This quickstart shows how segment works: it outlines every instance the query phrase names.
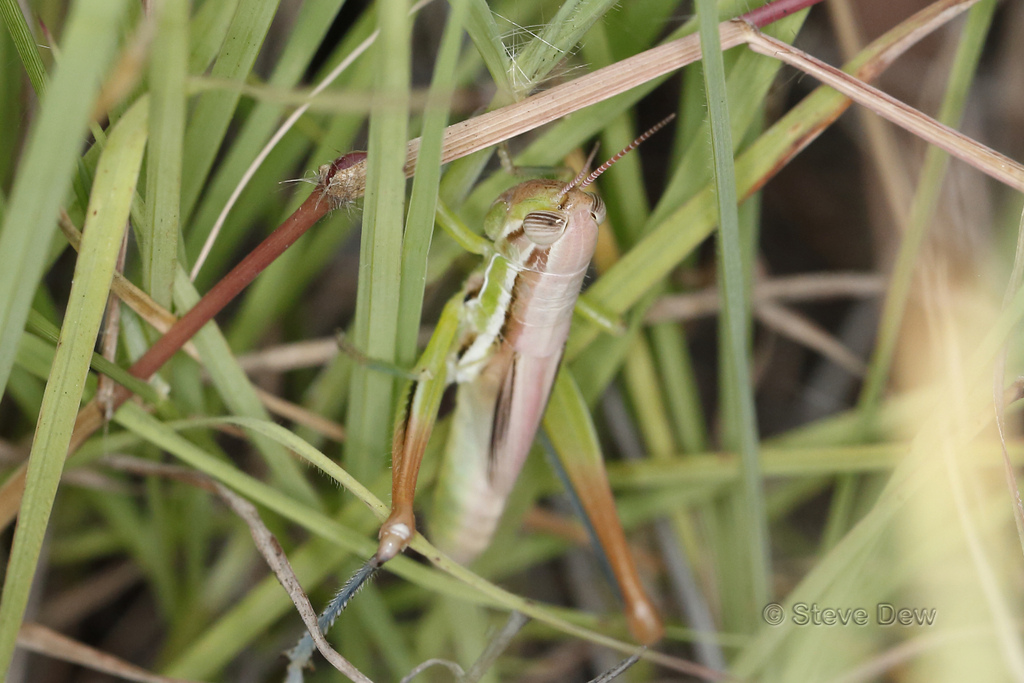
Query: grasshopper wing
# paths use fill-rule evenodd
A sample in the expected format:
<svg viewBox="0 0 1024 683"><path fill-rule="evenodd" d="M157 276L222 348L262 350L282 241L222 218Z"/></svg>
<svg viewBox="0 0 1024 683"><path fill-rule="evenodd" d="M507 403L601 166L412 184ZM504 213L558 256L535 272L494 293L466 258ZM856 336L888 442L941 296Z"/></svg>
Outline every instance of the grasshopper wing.
<svg viewBox="0 0 1024 683"><path fill-rule="evenodd" d="M431 527L431 538L437 546L461 563L469 562L487 547L536 434L562 354L540 358L520 353L503 343L476 379L459 385L455 411L436 495Z"/></svg>

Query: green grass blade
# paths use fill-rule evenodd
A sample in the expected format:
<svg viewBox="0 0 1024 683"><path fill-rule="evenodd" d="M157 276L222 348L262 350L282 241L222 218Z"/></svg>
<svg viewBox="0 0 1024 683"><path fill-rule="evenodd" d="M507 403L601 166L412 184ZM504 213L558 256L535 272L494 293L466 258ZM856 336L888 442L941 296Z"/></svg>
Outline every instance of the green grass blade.
<svg viewBox="0 0 1024 683"><path fill-rule="evenodd" d="M451 3L451 9L442 39L436 63L421 135L421 142L411 194L403 247L401 293L398 323L397 360L400 366L409 367L415 362L427 267L427 257L433 231L441 172L442 135L449 119L448 112L454 81L455 68L463 32L462 28L467 12L468 0L458 0Z"/></svg>
<svg viewBox="0 0 1024 683"><path fill-rule="evenodd" d="M657 359L665 390L665 398L677 432L676 436L684 453L698 453L707 449L707 430L696 379L685 336L675 324L663 323L651 327L650 331L652 347Z"/></svg>
<svg viewBox="0 0 1024 683"><path fill-rule="evenodd" d="M379 37L372 49L377 73L375 91L386 97L374 109L370 119L367 180L361 241L358 292L352 338L357 347L375 358L391 363L396 359L397 329L400 299L405 187L404 167L406 155L407 125L407 103L410 77L409 35L411 24L402 0L385 0L378 4ZM347 467L362 480L372 480L384 465L384 454L388 452L394 389L394 379L358 366L352 373L349 408L346 424L348 432L345 454Z"/></svg>
<svg viewBox="0 0 1024 683"><path fill-rule="evenodd" d="M0 87L0 130L0 224L2 224L6 201L6 189L10 187L10 182L23 142L23 129L24 119L23 108L26 104L21 95L23 78L15 56L16 52L12 38L6 31L0 30Z"/></svg>
<svg viewBox="0 0 1024 683"><path fill-rule="evenodd" d="M502 41L501 36L493 15L485 0L469 0L469 15L466 28L499 91L511 100L513 91L509 76L511 69L511 63Z"/></svg>
<svg viewBox="0 0 1024 683"><path fill-rule="evenodd" d="M225 89L204 92L199 98L185 133L183 168L188 170L182 179L181 198L181 215L183 219L190 216L218 152L241 94L234 90ZM211 72L211 77L242 82L249 75L278 6L276 0L241 0L233 17L231 25Z"/></svg>
<svg viewBox="0 0 1024 683"><path fill-rule="evenodd" d="M43 104L41 112L31 131L8 202L0 235L0 251L8 267L0 268L0 389L5 386L24 325L49 252L59 206L64 199L76 169L80 143L87 129L92 103L106 67L114 53L118 27L125 1L98 1L77 4L66 31L63 62L57 70L50 90L58 95Z"/></svg>
<svg viewBox="0 0 1024 683"><path fill-rule="evenodd" d="M142 288L159 304L170 311L173 298L173 286L177 263L183 143L186 107L185 87L188 53L188 17L189 3L185 0L168 0L157 5L159 16L150 62L149 81L152 101L146 183L146 210L144 226L136 233L142 237L139 244L142 262Z"/></svg>
<svg viewBox="0 0 1024 683"><path fill-rule="evenodd" d="M234 414L261 419L269 419L269 415L260 400L248 377L238 363L219 328L211 321L194 336L193 341L200 353L213 382L225 403ZM305 477L302 469L280 445L257 436L253 440L266 460L275 484L298 500L314 506L318 505L317 494ZM183 269L179 267L175 283L175 300L179 310L188 310L198 302L200 297Z"/></svg>
<svg viewBox="0 0 1024 683"><path fill-rule="evenodd" d="M741 454L744 475L742 491L745 509L752 607L759 609L769 598L770 552L764 499L758 456L758 428L748 354L749 324L748 294L744 270L737 201L737 187L724 67L721 53L715 0L697 0L706 92L708 102L719 220L718 263L723 302L720 329L726 340L734 400L732 421L737 431L738 441L733 445Z"/></svg>
<svg viewBox="0 0 1024 683"><path fill-rule="evenodd" d="M189 39L189 61L188 70L190 74L200 74L206 72L222 47L240 0L222 0L218 2L204 2L190 22Z"/></svg>
<svg viewBox="0 0 1024 683"><path fill-rule="evenodd" d="M633 403L636 422L649 456L660 459L666 458L676 452L675 442L658 378L659 374L646 337L638 336L632 344L623 368L624 384Z"/></svg>
<svg viewBox="0 0 1024 683"><path fill-rule="evenodd" d="M37 97L41 102L44 98L46 93L46 72L35 40L22 12L17 0L0 0L0 14L8 30Z"/></svg>
<svg viewBox="0 0 1024 683"><path fill-rule="evenodd" d="M105 374L115 381L130 389L136 394L151 404L159 403L162 399L153 387L144 381L130 374L124 369L100 355L94 352L91 361L91 368L97 372ZM59 329L54 326L40 314L32 310L26 325L26 334L30 332L36 334L55 345L59 339ZM44 379L49 376L49 366L41 377ZM51 350L55 352L55 346L50 346Z"/></svg>
<svg viewBox="0 0 1024 683"><path fill-rule="evenodd" d="M559 7L558 12L515 58L512 67L513 85L519 93L527 93L546 77L555 66L564 59L590 28L612 7L616 4L616 0L565 0Z"/></svg>
<svg viewBox="0 0 1024 683"><path fill-rule="evenodd" d="M137 180L146 139L148 109L144 102L130 110L118 123L100 160L65 320L45 393L28 466L26 484L0 604L0 671L6 675L25 608L59 480L61 475L92 354ZM55 86L54 93L62 91Z"/></svg>
<svg viewBox="0 0 1024 683"><path fill-rule="evenodd" d="M188 252L191 259L198 255L203 244L242 177L274 132L285 108L278 103L259 101L247 116L244 124L212 178L196 211L188 238ZM283 89L296 87L344 0L320 0L303 4L288 43L266 84Z"/></svg>

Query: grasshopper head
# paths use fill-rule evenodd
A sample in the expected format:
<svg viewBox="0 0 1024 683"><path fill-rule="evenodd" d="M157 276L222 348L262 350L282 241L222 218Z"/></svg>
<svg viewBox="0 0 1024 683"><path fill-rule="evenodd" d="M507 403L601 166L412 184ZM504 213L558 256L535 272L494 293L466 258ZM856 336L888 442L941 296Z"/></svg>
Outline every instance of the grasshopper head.
<svg viewBox="0 0 1024 683"><path fill-rule="evenodd" d="M522 183L503 193L492 206L485 219L485 231L494 243L497 251L523 269L552 274L577 275L587 268L596 246L597 227L605 219L605 208L601 198L584 190L612 165L675 118L673 113L651 128L595 170L589 173L591 157L580 174L568 184L552 180L533 180Z"/></svg>
<svg viewBox="0 0 1024 683"><path fill-rule="evenodd" d="M518 263L525 269L566 275L578 273L587 268L596 244L598 226L605 218L604 202L594 194L574 188L566 189L565 183L552 180L531 180L520 184L502 194L490 209L485 220L485 228L500 253L511 261Z"/></svg>

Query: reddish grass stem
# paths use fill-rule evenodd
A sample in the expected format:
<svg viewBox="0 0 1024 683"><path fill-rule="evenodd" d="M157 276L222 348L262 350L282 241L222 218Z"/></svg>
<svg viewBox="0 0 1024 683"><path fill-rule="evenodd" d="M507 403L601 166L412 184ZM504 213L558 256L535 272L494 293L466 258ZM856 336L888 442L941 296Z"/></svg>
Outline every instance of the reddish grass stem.
<svg viewBox="0 0 1024 683"><path fill-rule="evenodd" d="M740 16L740 18L759 28L766 26L794 13L818 3L822 0L776 0Z"/></svg>
<svg viewBox="0 0 1024 683"><path fill-rule="evenodd" d="M340 157L322 171L317 187L303 203L275 230L210 290L157 341L152 347L129 368L130 374L146 380L160 369L175 353L275 260L328 212L332 204L323 196L323 189L339 171L346 169L365 159L365 152L353 152ZM120 385L114 395L112 408L116 409L130 397L131 391Z"/></svg>
<svg viewBox="0 0 1024 683"><path fill-rule="evenodd" d="M192 308L184 315L141 357L129 369L130 374L143 379L148 379L157 371L196 333L231 301L265 269L328 211L329 203L323 199L318 188L302 204L293 214L222 279ZM115 409L131 396L131 391L120 385L113 398Z"/></svg>

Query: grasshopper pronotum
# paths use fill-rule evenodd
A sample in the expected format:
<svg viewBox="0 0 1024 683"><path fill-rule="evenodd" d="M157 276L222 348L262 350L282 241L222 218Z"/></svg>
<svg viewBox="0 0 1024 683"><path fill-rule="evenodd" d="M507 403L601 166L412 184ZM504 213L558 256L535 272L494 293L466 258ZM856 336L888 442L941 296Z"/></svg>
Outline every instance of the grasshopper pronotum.
<svg viewBox="0 0 1024 683"><path fill-rule="evenodd" d="M380 544L373 563L384 563L406 548L415 530L413 501L419 466L431 432L444 388L452 382L459 386L431 527L433 543L462 563L471 560L487 546L534 439L557 374L574 307L596 245L598 227L606 213L600 197L584 190L609 166L668 123L668 117L587 176L587 168L569 183L552 180L528 180L501 194L487 214L484 229L493 244L493 254L468 279L460 293L449 302L417 368L418 378L408 383L397 419L393 442L392 513L379 532ZM612 511L612 522L597 529L623 595L630 631L639 642L652 643L660 638L663 630L659 617L640 584L618 520ZM590 497L596 507L612 507L606 479L591 476L573 483L585 505Z"/></svg>

